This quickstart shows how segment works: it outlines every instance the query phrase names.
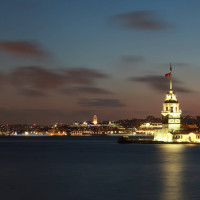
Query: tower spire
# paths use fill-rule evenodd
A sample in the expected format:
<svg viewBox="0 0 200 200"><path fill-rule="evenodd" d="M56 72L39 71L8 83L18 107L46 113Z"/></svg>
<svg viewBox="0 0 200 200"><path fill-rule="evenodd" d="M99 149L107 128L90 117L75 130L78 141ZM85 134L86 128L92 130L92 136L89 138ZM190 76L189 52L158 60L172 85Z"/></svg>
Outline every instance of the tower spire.
<svg viewBox="0 0 200 200"><path fill-rule="evenodd" d="M172 67L170 62L170 90L172 90Z"/></svg>

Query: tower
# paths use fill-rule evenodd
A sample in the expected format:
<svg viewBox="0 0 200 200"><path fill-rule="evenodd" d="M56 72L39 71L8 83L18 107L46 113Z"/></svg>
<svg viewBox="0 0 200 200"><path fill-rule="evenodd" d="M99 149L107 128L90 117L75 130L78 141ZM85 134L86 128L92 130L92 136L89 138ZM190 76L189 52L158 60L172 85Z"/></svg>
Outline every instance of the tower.
<svg viewBox="0 0 200 200"><path fill-rule="evenodd" d="M93 117L93 124L96 125L97 123L97 116L95 114Z"/></svg>
<svg viewBox="0 0 200 200"><path fill-rule="evenodd" d="M181 111L179 107L179 103L175 94L172 88L172 68L170 63L170 73L165 74L165 77L169 77L170 79L170 88L169 92L167 92L165 100L163 104L163 110L161 111L162 119L162 129L154 132L154 140L159 141L163 141L168 142L172 141L173 133L175 131L180 129L181 125L181 119L180 121L182 111Z"/></svg>
<svg viewBox="0 0 200 200"><path fill-rule="evenodd" d="M168 129L168 133L170 133L176 130L180 129L181 122L180 119L182 111L181 111L179 107L179 103L175 94L172 89L172 68L170 64L170 73L169 73L164 76L169 77L170 77L170 89L166 96L165 100L163 104L163 110L161 111L163 128L167 128Z"/></svg>

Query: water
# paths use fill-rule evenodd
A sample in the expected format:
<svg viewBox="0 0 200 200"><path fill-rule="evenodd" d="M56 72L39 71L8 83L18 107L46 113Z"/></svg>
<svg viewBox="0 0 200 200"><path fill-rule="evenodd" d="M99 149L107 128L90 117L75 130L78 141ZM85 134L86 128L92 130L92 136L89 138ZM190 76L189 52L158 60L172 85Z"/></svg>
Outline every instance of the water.
<svg viewBox="0 0 200 200"><path fill-rule="evenodd" d="M200 145L190 145L172 144L158 145L126 144L116 144L117 137L0 137L0 196L2 200L64 200L122 200L126 199L141 200L195 200L200 198L200 192L199 188L200 182Z"/></svg>

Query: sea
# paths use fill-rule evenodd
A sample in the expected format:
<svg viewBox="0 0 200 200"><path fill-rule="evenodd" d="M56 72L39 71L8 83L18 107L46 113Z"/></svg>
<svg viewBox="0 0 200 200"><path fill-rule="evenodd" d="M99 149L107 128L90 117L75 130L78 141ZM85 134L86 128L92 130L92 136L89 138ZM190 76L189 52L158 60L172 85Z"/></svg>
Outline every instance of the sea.
<svg viewBox="0 0 200 200"><path fill-rule="evenodd" d="M200 145L188 144L117 144L117 137L102 136L82 137L75 136L73 137L22 137L9 136L0 138L0 199L3 200L200 200Z"/></svg>

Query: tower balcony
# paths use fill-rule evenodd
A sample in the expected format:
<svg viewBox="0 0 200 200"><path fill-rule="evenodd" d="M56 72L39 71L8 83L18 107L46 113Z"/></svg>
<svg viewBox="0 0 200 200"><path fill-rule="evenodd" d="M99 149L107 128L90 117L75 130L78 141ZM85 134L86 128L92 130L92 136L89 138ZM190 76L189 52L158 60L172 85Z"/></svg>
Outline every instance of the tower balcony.
<svg viewBox="0 0 200 200"><path fill-rule="evenodd" d="M172 116L176 117L177 116L181 115L182 111L183 110L180 110L172 112L170 111L161 111L161 113L164 117L165 116L169 114Z"/></svg>

